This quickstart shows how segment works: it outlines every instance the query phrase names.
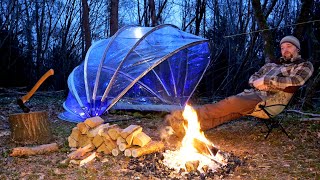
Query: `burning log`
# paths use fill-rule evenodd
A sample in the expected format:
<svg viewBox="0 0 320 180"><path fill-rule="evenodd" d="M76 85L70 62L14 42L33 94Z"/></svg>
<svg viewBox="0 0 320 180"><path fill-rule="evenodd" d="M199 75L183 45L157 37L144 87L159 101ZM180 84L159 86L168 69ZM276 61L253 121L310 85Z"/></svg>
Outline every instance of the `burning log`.
<svg viewBox="0 0 320 180"><path fill-rule="evenodd" d="M133 143L132 143L133 145L137 145L141 147L143 147L151 141L151 138L143 132L140 132L140 133L136 135L133 139Z"/></svg>
<svg viewBox="0 0 320 180"><path fill-rule="evenodd" d="M133 157L139 157L143 155L150 154L155 152L159 152L163 150L164 148L164 143L160 141L152 141L150 142L146 145L143 147L142 147L132 150L132 152L131 152Z"/></svg>
<svg viewBox="0 0 320 180"><path fill-rule="evenodd" d="M103 124L104 120L100 117L98 116L94 116L96 117L87 118L84 122L85 124L91 128L94 128L102 124Z"/></svg>
<svg viewBox="0 0 320 180"><path fill-rule="evenodd" d="M189 172L196 171L199 166L200 162L199 160L194 160L196 161L189 161L185 163L185 165L187 172Z"/></svg>
<svg viewBox="0 0 320 180"><path fill-rule="evenodd" d="M201 154L207 155L209 156L213 155L214 156L217 154L218 150L217 148L210 144L209 145L202 141L196 138L194 139L193 140L193 144L197 151Z"/></svg>
<svg viewBox="0 0 320 180"><path fill-rule="evenodd" d="M28 156L33 155L42 154L50 152L54 152L58 150L59 148L57 143L50 143L52 144L47 144L31 147L19 147L13 148L11 153L10 156L22 156L26 155Z"/></svg>

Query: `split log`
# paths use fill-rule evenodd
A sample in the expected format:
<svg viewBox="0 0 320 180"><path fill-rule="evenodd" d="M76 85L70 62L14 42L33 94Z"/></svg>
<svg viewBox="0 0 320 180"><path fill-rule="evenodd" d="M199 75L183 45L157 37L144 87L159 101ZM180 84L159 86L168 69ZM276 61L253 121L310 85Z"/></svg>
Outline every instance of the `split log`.
<svg viewBox="0 0 320 180"><path fill-rule="evenodd" d="M90 128L90 127L83 122L81 122L77 124L77 127L81 133L82 134L86 134Z"/></svg>
<svg viewBox="0 0 320 180"><path fill-rule="evenodd" d="M203 170L203 172L207 173L209 169L209 166L208 165L204 165L204 167L203 165L201 169Z"/></svg>
<svg viewBox="0 0 320 180"><path fill-rule="evenodd" d="M98 132L99 135L102 136L107 136L107 135L111 137L108 133L109 129L119 128L118 125L114 124L112 125L107 126L109 127L105 127Z"/></svg>
<svg viewBox="0 0 320 180"><path fill-rule="evenodd" d="M109 148L103 143L97 148L97 152L101 152L105 154L111 154L111 150L109 150Z"/></svg>
<svg viewBox="0 0 320 180"><path fill-rule="evenodd" d="M152 141L146 145L143 147L142 147L132 150L132 156L135 157L139 157L143 155L150 154L155 152L159 152L163 150L164 148L164 143L160 141Z"/></svg>
<svg viewBox="0 0 320 180"><path fill-rule="evenodd" d="M102 137L100 135L96 135L93 139L92 142L94 146L98 148L104 141Z"/></svg>
<svg viewBox="0 0 320 180"><path fill-rule="evenodd" d="M77 149L76 151L72 152L66 156L68 156L68 158L73 159L80 159L88 152L92 151L94 149L94 145L90 144L88 144L88 145L82 148Z"/></svg>
<svg viewBox="0 0 320 180"><path fill-rule="evenodd" d="M138 127L138 128L134 130L131 134L126 137L126 141L128 145L131 145L134 137L141 132L142 132L142 127Z"/></svg>
<svg viewBox="0 0 320 180"><path fill-rule="evenodd" d="M132 146L126 143L122 143L118 145L118 147L120 151L124 151L128 148Z"/></svg>
<svg viewBox="0 0 320 180"><path fill-rule="evenodd" d="M79 127L74 127L72 130L71 134L70 135L75 141L79 141L79 139L81 135L81 133L79 129L77 128Z"/></svg>
<svg viewBox="0 0 320 180"><path fill-rule="evenodd" d="M91 128L94 128L102 124L103 124L104 120L100 117L98 116L94 116L96 117L91 117L86 119L86 120L83 122Z"/></svg>
<svg viewBox="0 0 320 180"><path fill-rule="evenodd" d="M109 149L111 152L112 150L113 149L117 147L117 146L116 142L109 137L110 136L107 136L103 137L104 142Z"/></svg>
<svg viewBox="0 0 320 180"><path fill-rule="evenodd" d="M116 144L119 145L122 143L126 143L126 140L120 136L117 138Z"/></svg>
<svg viewBox="0 0 320 180"><path fill-rule="evenodd" d="M73 159L68 162L71 164L79 165L80 164L80 160L75 160Z"/></svg>
<svg viewBox="0 0 320 180"><path fill-rule="evenodd" d="M109 129L108 128L108 132L107 132L110 137L114 140L118 140L117 139L120 135L120 134L123 129L121 129L121 128L117 126Z"/></svg>
<svg viewBox="0 0 320 180"><path fill-rule="evenodd" d="M48 113L46 112L32 112L30 113L21 113L9 115L9 123L11 131L11 138L15 143L22 144L45 144L50 142L52 138L52 136L50 128L50 124L48 120Z"/></svg>
<svg viewBox="0 0 320 180"><path fill-rule="evenodd" d="M86 133L88 137L96 137L94 136L98 135L99 131L101 131L105 128L109 127L109 123L105 123L107 124L103 124L95 127L96 128L91 129ZM101 132L100 133L101 135Z"/></svg>
<svg viewBox="0 0 320 180"><path fill-rule="evenodd" d="M78 142L70 136L69 135L68 140L69 147L75 147L73 148L78 147Z"/></svg>
<svg viewBox="0 0 320 180"><path fill-rule="evenodd" d="M199 166L200 162L199 160L194 160L196 161L189 161L185 163L185 165L187 172L189 172L196 171Z"/></svg>
<svg viewBox="0 0 320 180"><path fill-rule="evenodd" d="M114 148L113 150L112 148L112 155L114 156L118 156L120 152L118 148Z"/></svg>
<svg viewBox="0 0 320 180"><path fill-rule="evenodd" d="M91 155L84 159L80 161L79 165L82 166L86 164L94 159L95 159L96 155L96 152L93 152Z"/></svg>
<svg viewBox="0 0 320 180"><path fill-rule="evenodd" d="M128 157L131 157L132 155L132 151L135 149L137 149L137 147L132 147L130 148L129 148L124 151L124 155Z"/></svg>
<svg viewBox="0 0 320 180"><path fill-rule="evenodd" d="M78 140L78 145L79 147L83 147L89 144L93 144L92 143L93 138L89 138L87 135L83 135L83 133L80 137L79 142Z"/></svg>
<svg viewBox="0 0 320 180"><path fill-rule="evenodd" d="M217 154L218 150L217 148L210 144L209 145L200 140L195 138L193 141L193 144L194 146L200 154L211 156L211 155L215 156Z"/></svg>
<svg viewBox="0 0 320 180"><path fill-rule="evenodd" d="M151 141L151 138L143 132L140 132L140 133L136 135L133 139L133 140L132 144L135 145L137 145L141 147L145 146L147 144Z"/></svg>
<svg viewBox="0 0 320 180"><path fill-rule="evenodd" d="M142 127L138 126L139 125L131 125L121 131L120 135L125 139L128 137L126 136L128 136L137 129Z"/></svg>
<svg viewBox="0 0 320 180"><path fill-rule="evenodd" d="M11 153L10 156L22 156L26 155L27 156L41 154L52 152L58 151L59 148L57 143L50 143L52 144L47 144L31 147L19 147L13 148Z"/></svg>

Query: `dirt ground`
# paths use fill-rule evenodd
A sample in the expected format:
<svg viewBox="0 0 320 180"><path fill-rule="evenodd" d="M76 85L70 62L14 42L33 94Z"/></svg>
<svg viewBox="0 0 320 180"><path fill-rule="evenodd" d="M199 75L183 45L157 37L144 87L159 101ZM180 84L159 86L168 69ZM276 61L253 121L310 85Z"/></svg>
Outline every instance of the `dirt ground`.
<svg viewBox="0 0 320 180"><path fill-rule="evenodd" d="M274 130L266 140L264 131L265 127L261 124L256 125L256 121L250 117L246 117L221 126L205 132L205 135L221 150L232 154L239 158L241 162L234 171L228 172L228 174L203 178L204 177L196 177L193 179L320 179L320 121L309 121L305 122L299 121L300 116L288 116L283 123L284 128L288 131L292 138L290 139L278 129ZM67 143L67 138L70 134L71 130L76 124L60 120L57 116L60 112L63 112L62 104L65 99L61 93L55 94L37 94L26 104L33 111L48 111L51 125L51 129L54 137L52 141L59 144L59 151L47 154L25 157L13 157L9 156L11 149L18 146L10 141L8 115L21 112L16 103L17 96L7 92L0 94L0 179L159 179L153 175L147 176L131 169L128 165L131 158L120 156L115 157L106 155L99 158L81 167L74 165L64 165L59 162L66 159L70 149ZM155 139L159 139L159 128L163 121L165 113L159 113L121 112L117 111L102 117L107 120L111 121L115 121L111 124L118 124L122 127L126 127L131 124L136 124L141 125L146 133ZM178 178L166 177L160 179L189 179L191 178L182 176Z"/></svg>

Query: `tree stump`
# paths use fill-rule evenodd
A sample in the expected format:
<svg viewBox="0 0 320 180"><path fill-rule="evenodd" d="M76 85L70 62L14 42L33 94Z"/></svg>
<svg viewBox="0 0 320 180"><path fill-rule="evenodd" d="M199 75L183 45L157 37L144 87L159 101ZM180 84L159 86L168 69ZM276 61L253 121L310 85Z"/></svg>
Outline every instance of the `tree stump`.
<svg viewBox="0 0 320 180"><path fill-rule="evenodd" d="M11 138L15 143L22 144L44 144L50 142L52 136L48 119L48 113L43 111L41 112L20 113L9 115L9 121L11 132Z"/></svg>

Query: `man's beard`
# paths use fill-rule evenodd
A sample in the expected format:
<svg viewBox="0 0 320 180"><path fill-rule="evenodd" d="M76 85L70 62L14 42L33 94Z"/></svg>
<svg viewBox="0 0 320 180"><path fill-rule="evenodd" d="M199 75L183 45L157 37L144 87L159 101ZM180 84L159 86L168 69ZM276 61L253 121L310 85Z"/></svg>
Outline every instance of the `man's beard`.
<svg viewBox="0 0 320 180"><path fill-rule="evenodd" d="M293 58L293 54L291 53L284 53L283 58L286 60L291 60Z"/></svg>

